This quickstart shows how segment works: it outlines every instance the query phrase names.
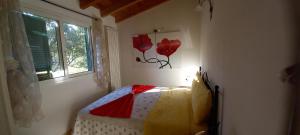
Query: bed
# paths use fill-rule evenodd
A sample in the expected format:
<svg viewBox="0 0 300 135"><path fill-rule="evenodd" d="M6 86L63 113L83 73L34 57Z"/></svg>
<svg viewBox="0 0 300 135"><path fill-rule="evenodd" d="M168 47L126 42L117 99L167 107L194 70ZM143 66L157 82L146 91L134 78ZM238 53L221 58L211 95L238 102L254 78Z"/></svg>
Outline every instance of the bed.
<svg viewBox="0 0 300 135"><path fill-rule="evenodd" d="M129 94L131 94L134 86L128 86L120 88L101 98L84 108L78 113L73 132L73 135L154 135L158 134L167 135L188 135L205 133L211 135L217 135L218 125L217 118L218 88L217 86L211 89L207 77L207 73L200 76L202 83L208 88L201 92L202 95L195 98L195 95L199 94L199 90L196 94L194 92L195 87L199 89L199 87L195 86L193 82L193 87L154 87L144 92L142 92L133 96L134 100L129 118L121 117L100 116L92 113L93 111L100 107L111 103ZM200 104L201 106L197 113L201 115L195 116L195 106L192 102L197 102L196 106ZM111 109L111 111L121 109L119 108ZM199 86L204 88L202 85L197 85ZM205 97L203 96L205 91ZM198 119L195 121L195 117Z"/></svg>

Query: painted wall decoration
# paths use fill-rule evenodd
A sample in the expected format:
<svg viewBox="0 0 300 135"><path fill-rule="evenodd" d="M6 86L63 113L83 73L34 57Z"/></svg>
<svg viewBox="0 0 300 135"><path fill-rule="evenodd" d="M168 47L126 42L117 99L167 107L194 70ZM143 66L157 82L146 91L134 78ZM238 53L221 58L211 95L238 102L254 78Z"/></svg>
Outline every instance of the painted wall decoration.
<svg viewBox="0 0 300 135"><path fill-rule="evenodd" d="M162 69L167 66L172 70L171 57L177 50L181 45L181 41L176 38L172 39L174 38L162 37L157 43L156 31L153 39L154 37L154 42L148 34L141 34L137 35L132 38L133 44L133 48L135 49L143 55L139 56L136 56L136 62L141 63L146 63L157 64L159 65L159 69ZM155 48L155 53L153 56L153 48ZM160 57L156 56L160 54ZM148 53L151 55L146 55Z"/></svg>

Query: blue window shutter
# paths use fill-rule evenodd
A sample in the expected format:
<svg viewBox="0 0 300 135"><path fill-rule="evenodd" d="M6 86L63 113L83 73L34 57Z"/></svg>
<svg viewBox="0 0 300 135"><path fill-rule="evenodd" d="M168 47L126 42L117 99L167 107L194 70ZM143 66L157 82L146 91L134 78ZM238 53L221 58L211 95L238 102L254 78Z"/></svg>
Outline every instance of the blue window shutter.
<svg viewBox="0 0 300 135"><path fill-rule="evenodd" d="M91 46L89 41L88 34L85 35L86 49L87 53L87 57L88 71L92 71L93 69L93 64L92 61L93 63L92 57L92 53ZM88 29L86 28L85 27L85 32L88 33Z"/></svg>
<svg viewBox="0 0 300 135"><path fill-rule="evenodd" d="M46 21L41 18L27 15L23 15L24 22L26 29L26 31L31 50L32 52L34 64L36 71L39 72L45 71L50 72L51 70L51 57L49 49L48 39L46 27Z"/></svg>

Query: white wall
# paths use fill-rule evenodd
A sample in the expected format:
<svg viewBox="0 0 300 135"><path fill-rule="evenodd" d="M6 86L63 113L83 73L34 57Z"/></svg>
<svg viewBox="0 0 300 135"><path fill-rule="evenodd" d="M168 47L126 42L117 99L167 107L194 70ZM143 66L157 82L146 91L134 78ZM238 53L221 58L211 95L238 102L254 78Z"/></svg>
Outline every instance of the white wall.
<svg viewBox="0 0 300 135"><path fill-rule="evenodd" d="M89 74L83 76L72 78L62 81L48 80L40 82L41 91L42 95L42 107L45 117L43 120L34 123L31 128L23 128L15 127L15 131L17 135L62 135L73 126L74 122L76 116L78 111L82 108L100 97L107 92L99 89L93 79L93 74ZM90 19L77 14L61 9L38 0L22 0L22 6L27 9L32 10L37 13L53 14L57 17L62 17L66 19L78 21L84 23L89 23L92 21ZM50 0L56 3L92 16L100 16L99 10L93 8L89 8L85 10L80 10L78 0ZM116 27L113 17L109 16L110 17L103 18L103 24L113 27Z"/></svg>
<svg viewBox="0 0 300 135"><path fill-rule="evenodd" d="M38 122L33 123L32 128L17 128L17 135L62 135L73 126L76 115L79 110L103 95L105 92L98 88L94 82L91 74L84 76L73 78L60 83L53 80L49 80L40 82L41 91L42 97L42 107L45 117L44 119Z"/></svg>
<svg viewBox="0 0 300 135"><path fill-rule="evenodd" d="M204 10L203 17L201 37L201 47L200 51L201 57L201 63L208 72L209 77L222 87L225 93L224 109L223 135L287 135L288 118L290 107L290 90L288 86L280 81L280 74L283 69L293 63L293 51L294 40L292 20L288 1L282 0L215 0L215 11L212 22L209 21L208 7Z"/></svg>
<svg viewBox="0 0 300 135"><path fill-rule="evenodd" d="M121 75L122 79L122 85L128 85L138 83L147 84L151 84L167 86L185 85L185 73L187 69L192 68L197 71L199 65L200 59L199 51L200 45L200 39L199 41L200 33L200 18L199 13L194 11L194 8L197 2L196 0L171 0L160 5L128 19L118 23L120 46ZM166 31L175 30L180 30L181 33L184 33L185 37L183 38L186 47L179 48L181 51L181 59L172 59L171 55L172 62L176 62L180 63L179 67L176 67L172 69L168 69L168 67L164 69L160 69L152 67L146 67L148 68L134 66L136 65L135 57L133 55L132 38L132 34L141 33L145 33L152 32L156 28L162 28Z"/></svg>

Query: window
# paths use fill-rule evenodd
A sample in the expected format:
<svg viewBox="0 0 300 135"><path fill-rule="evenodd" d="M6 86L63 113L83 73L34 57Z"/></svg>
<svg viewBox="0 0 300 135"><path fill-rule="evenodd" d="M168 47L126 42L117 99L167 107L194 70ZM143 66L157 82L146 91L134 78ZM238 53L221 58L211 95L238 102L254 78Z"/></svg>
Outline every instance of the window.
<svg viewBox="0 0 300 135"><path fill-rule="evenodd" d="M37 75L40 81L59 77L70 76L87 72L92 71L92 59L90 42L89 37L89 27L84 27L73 24L34 15L28 13L24 13L23 16L26 31L30 47L32 52L33 60Z"/></svg>
<svg viewBox="0 0 300 135"><path fill-rule="evenodd" d="M91 71L92 65L91 60L90 62L91 57L90 52L88 36L88 29L84 27L77 26L72 24L64 23L63 26L64 31L64 35L66 42L65 49L66 47L66 54L68 69L69 74L74 74L87 71Z"/></svg>

